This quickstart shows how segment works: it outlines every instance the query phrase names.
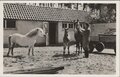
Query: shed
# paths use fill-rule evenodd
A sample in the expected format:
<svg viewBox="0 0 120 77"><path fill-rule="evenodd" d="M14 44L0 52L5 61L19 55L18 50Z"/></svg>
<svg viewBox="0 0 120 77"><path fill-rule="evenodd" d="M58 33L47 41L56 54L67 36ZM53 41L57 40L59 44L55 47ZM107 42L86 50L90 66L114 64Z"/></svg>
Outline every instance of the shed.
<svg viewBox="0 0 120 77"><path fill-rule="evenodd" d="M55 45L59 43L62 43L63 41L64 28L69 28L69 33L71 36L71 41L74 41L74 26L72 21L75 20L79 19L82 23L83 22L87 19L85 19L88 14L87 12L78 10L65 9L57 8L43 7L37 6L23 5L19 3L20 4L12 3L4 3L3 6L4 11L3 9L4 17L4 44L8 45L8 37L10 34L17 33L25 34L31 30L32 29L36 27L41 27L41 28L45 27L47 32L48 37L45 41L45 38L38 38L37 43L40 44Z"/></svg>

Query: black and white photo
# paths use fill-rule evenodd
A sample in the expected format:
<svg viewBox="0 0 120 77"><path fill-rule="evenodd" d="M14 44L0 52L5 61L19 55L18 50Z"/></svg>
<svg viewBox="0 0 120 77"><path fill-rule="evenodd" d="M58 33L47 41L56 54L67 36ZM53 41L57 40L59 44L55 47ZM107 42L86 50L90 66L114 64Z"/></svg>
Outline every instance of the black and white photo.
<svg viewBox="0 0 120 77"><path fill-rule="evenodd" d="M3 9L3 45L3 74L5 75L9 74L13 75L18 74L30 74L34 75L35 74L39 75L43 74L47 75L51 74L64 75L68 74L69 75L116 75L118 70L117 69L117 63L116 59L119 53L117 45L118 45L117 41L118 33L117 29L118 21L117 17L118 15L118 7L116 2L108 2L110 3L104 2L84 2L80 1L74 2L75 1L67 2L62 1L60 2L46 2L48 1L43 2L37 1L39 2L32 1L34 2L21 2L17 1L19 2L4 2L2 3Z"/></svg>

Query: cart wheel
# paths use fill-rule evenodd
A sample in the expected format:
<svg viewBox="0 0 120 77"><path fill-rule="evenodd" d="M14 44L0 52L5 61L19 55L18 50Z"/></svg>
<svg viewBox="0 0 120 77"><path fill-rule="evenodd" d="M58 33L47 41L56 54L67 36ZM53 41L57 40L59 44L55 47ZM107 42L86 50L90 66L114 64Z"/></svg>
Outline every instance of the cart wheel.
<svg viewBox="0 0 120 77"><path fill-rule="evenodd" d="M94 49L94 43L90 42L89 45L89 50L90 48L89 52L92 53Z"/></svg>
<svg viewBox="0 0 120 77"><path fill-rule="evenodd" d="M96 48L98 52L102 52L105 47L103 43L102 42L98 42L95 47Z"/></svg>

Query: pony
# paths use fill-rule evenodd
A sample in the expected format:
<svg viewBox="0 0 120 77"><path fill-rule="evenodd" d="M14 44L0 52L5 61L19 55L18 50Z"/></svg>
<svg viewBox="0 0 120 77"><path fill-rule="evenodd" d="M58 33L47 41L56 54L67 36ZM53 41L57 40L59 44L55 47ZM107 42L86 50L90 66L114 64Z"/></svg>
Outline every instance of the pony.
<svg viewBox="0 0 120 77"><path fill-rule="evenodd" d="M63 43L63 55L65 55L66 46L68 50L68 54L70 54L69 47L70 49L70 37L68 33L68 28L65 28L64 30Z"/></svg>
<svg viewBox="0 0 120 77"><path fill-rule="evenodd" d="M76 30L74 34L75 38L77 42L80 42L82 47L85 52L85 58L88 58L89 56L89 49L90 35L91 31L90 26L88 23L84 22L79 22L79 20L76 21L78 22L74 22L75 28ZM77 46L79 50L80 48L79 46L81 45L76 44L76 48ZM81 24L80 25L80 23L81 23ZM81 49L81 50L82 50L83 49Z"/></svg>
<svg viewBox="0 0 120 77"><path fill-rule="evenodd" d="M83 35L82 37L82 31L81 30L83 29L79 30L79 22L76 22L74 21L75 28L74 33L75 42L76 46L76 54L80 55L78 54L81 53L82 53L82 42L83 38L82 40Z"/></svg>
<svg viewBox="0 0 120 77"><path fill-rule="evenodd" d="M34 49L34 46L36 42L38 36L43 37L45 37L45 33L42 28L35 28L33 29L24 35L17 33L15 33L11 35L9 35L8 39L9 43L9 47L7 55L8 57L10 52L11 52L12 56L14 55L13 52L14 47L16 44L20 46L27 46L29 48L28 51L28 55L30 55L30 51L32 50L32 54L34 57L34 51L33 53Z"/></svg>

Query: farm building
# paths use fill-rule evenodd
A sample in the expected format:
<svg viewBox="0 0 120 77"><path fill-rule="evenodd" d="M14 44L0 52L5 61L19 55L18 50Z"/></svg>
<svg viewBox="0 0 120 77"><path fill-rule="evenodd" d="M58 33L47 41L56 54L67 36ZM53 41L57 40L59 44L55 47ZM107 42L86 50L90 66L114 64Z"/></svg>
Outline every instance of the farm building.
<svg viewBox="0 0 120 77"><path fill-rule="evenodd" d="M78 19L82 22L84 22L86 17L88 14L88 13L84 11L74 10L67 9L53 8L45 7L35 6L25 5L9 3L5 3L3 4L4 8L4 39L4 45L7 45L8 43L8 37L10 34L17 33L25 34L31 30L32 29L36 27L41 27L41 28L45 27L47 32L48 36L47 40L44 38L38 38L37 43L40 44L46 44L47 41L47 46L48 45L52 45L55 44L62 43L63 39L64 32L64 28L69 28L69 32L71 36L71 41L74 41L74 29L73 20L77 20Z"/></svg>
<svg viewBox="0 0 120 77"><path fill-rule="evenodd" d="M40 45L56 45L63 42L64 28L69 28L69 33L71 37L71 41L75 41L74 36L74 29L73 20L75 20L79 19L81 23L82 22L87 22L86 19L87 15L88 17L88 12L84 11L68 9L57 8L47 7L33 6L20 4L6 3L5 3L3 4L4 8L3 12L4 14L4 46L7 46L8 44L8 37L10 34L17 33L25 34L31 30L32 29L36 27L38 27L45 28L47 33L47 38L38 38L37 42L39 46ZM91 24L91 41L99 41L99 39L98 34L102 34L106 32L107 30L116 29L116 23L112 22L112 23L96 23Z"/></svg>

